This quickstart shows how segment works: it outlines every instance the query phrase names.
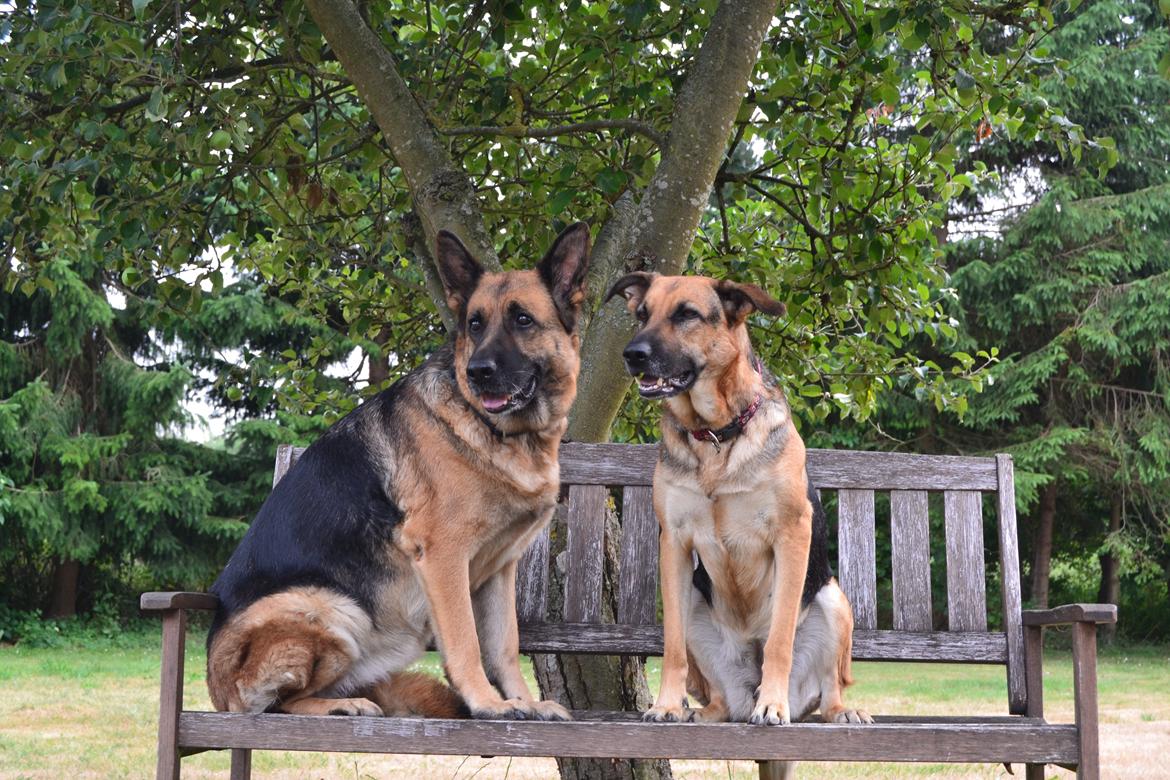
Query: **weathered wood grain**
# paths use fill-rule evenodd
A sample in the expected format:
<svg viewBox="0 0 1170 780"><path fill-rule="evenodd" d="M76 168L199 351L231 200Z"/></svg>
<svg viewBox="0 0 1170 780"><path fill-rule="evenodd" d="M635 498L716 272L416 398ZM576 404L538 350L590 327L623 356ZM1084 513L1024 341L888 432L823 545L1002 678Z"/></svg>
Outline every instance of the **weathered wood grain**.
<svg viewBox="0 0 1170 780"><path fill-rule="evenodd" d="M251 774L251 750L242 748L235 748L231 750L230 769L230 780L250 780Z"/></svg>
<svg viewBox="0 0 1170 780"><path fill-rule="evenodd" d="M1000 454L996 456L998 485L996 499L999 540L1002 615L1008 650L1007 681L1009 704L1009 713L1020 714L1027 710L1027 691L1023 631L1021 623L1021 586L1014 483L1014 466L1010 455Z"/></svg>
<svg viewBox="0 0 1170 780"><path fill-rule="evenodd" d="M196 592L148 592L142 594L140 598L140 610L145 611L164 611L174 609L214 610L218 604L218 598L212 594Z"/></svg>
<svg viewBox="0 0 1170 780"><path fill-rule="evenodd" d="M930 567L929 515L928 494L924 491L909 491L895 490L890 492L892 563L893 625L895 629L914 631L930 631L933 627Z"/></svg>
<svg viewBox="0 0 1170 780"><path fill-rule="evenodd" d="M179 745L179 722L183 696L186 613L182 608L163 613L162 624L162 650L160 684L160 713L158 725L158 750L156 774L158 780L178 780L180 768Z"/></svg>
<svg viewBox="0 0 1170 780"><path fill-rule="evenodd" d="M1006 660L1005 638L1001 632L917 632L882 630L855 630L853 637L853 658L857 660L1003 664ZM570 623L546 623L542 624L521 624L520 629L520 646L523 653L570 653L624 655L661 655L663 646L661 625L637 625Z"/></svg>
<svg viewBox="0 0 1170 780"><path fill-rule="evenodd" d="M550 526L546 526L537 536L518 562L516 585L516 599L518 620L522 622L540 622L546 619L547 607L550 537Z"/></svg>
<svg viewBox="0 0 1170 780"><path fill-rule="evenodd" d="M566 550L567 568L564 593L564 617L567 622L598 623L601 619L601 599L603 568L603 550L605 522L606 487L597 485L571 485L568 494L567 546Z"/></svg>
<svg viewBox="0 0 1170 780"><path fill-rule="evenodd" d="M987 626L984 551L980 492L964 490L949 490L944 493L944 508L946 535L948 611L949 626L952 631L985 631Z"/></svg>
<svg viewBox="0 0 1170 780"><path fill-rule="evenodd" d="M1103 623L1115 623L1117 619L1117 606L1112 604L1093 604L1079 603L1063 605L1045 610L1024 610L1022 616L1024 625L1041 626L1047 626L1085 622L1098 624Z"/></svg>
<svg viewBox="0 0 1170 780"><path fill-rule="evenodd" d="M658 577L658 525L653 508L651 487L631 486L623 490L622 531L619 580L618 622L628 624L653 624L656 619L656 589Z"/></svg>
<svg viewBox="0 0 1170 780"><path fill-rule="evenodd" d="M303 453L306 448L298 447L288 444L280 444L277 448L274 470L273 483L273 488L278 483Z"/></svg>
<svg viewBox="0 0 1170 780"><path fill-rule="evenodd" d="M1075 716L1080 760L1077 770L1078 780L1096 780L1099 776L1099 740L1097 674L1097 626L1090 622L1075 622L1072 627Z"/></svg>
<svg viewBox="0 0 1170 780"><path fill-rule="evenodd" d="M859 629L872 629L876 627L876 592L875 525L874 492L870 490L852 489L843 489L838 492L838 563L839 581L853 608L855 627Z"/></svg>
<svg viewBox="0 0 1170 780"><path fill-rule="evenodd" d="M1026 715L1030 717L1043 717L1043 675L1042 671L1043 653L1043 628L1038 626L1028 626L1024 628L1025 645L1024 649L1025 657L1025 668L1027 692L1026 699Z"/></svg>
<svg viewBox="0 0 1170 780"><path fill-rule="evenodd" d="M955 489L993 491L997 489L997 470L995 458L906 454L902 453L809 449L807 453L809 471L815 486L826 489L925 490ZM658 452L656 445L565 443L561 449L562 482L569 484L651 485Z"/></svg>
<svg viewBox="0 0 1170 780"><path fill-rule="evenodd" d="M237 714L184 712L180 721L180 739L189 746L290 750L488 755L643 758L948 762L1067 762L1077 759L1076 731L1071 725L1051 725L1029 721L1017 723L877 723L866 725L803 723L774 728L731 724L667 724L653 723L493 721Z"/></svg>
<svg viewBox="0 0 1170 780"><path fill-rule="evenodd" d="M957 489L991 491L996 489L996 466L994 458L907 454L903 453L810 449L808 453L808 467L814 484L823 489L926 490Z"/></svg>
<svg viewBox="0 0 1170 780"><path fill-rule="evenodd" d="M572 442L563 444L560 449L561 482L565 484L597 485L650 486L658 456L658 444L600 444Z"/></svg>

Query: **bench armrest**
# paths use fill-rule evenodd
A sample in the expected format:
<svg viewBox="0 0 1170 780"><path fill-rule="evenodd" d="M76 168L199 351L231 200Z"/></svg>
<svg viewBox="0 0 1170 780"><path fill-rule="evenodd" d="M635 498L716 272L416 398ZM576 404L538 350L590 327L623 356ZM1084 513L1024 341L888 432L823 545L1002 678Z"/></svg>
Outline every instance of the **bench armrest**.
<svg viewBox="0 0 1170 780"><path fill-rule="evenodd" d="M218 598L213 594L194 592L148 592L141 595L140 602L141 611L154 612L181 609L215 610L218 605Z"/></svg>
<svg viewBox="0 0 1170 780"><path fill-rule="evenodd" d="M1025 626L1048 626L1077 623L1112 624L1117 622L1117 606L1112 604L1070 604L1044 610L1022 610L1022 621Z"/></svg>

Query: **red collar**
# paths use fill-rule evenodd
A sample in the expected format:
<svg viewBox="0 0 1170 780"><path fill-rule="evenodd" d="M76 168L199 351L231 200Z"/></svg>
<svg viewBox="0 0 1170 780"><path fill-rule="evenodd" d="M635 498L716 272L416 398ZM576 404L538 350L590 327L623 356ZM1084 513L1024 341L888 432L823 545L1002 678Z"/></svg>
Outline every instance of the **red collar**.
<svg viewBox="0 0 1170 780"><path fill-rule="evenodd" d="M720 449L719 444L739 434L758 411L764 398L758 393L747 408L733 419L728 425L716 430L707 428L690 430L692 437L697 440L710 442L719 453ZM762 375L762 365L758 357L753 357L753 366L757 372Z"/></svg>

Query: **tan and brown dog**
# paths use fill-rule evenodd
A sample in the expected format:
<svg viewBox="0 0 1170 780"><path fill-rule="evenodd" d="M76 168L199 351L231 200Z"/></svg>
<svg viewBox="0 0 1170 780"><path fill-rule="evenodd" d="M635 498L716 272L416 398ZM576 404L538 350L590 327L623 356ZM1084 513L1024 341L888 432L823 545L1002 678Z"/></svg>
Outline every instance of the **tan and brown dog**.
<svg viewBox="0 0 1170 780"><path fill-rule="evenodd" d="M669 277L635 272L617 281L608 295L622 294L641 327L622 355L644 398L665 399L660 454L653 481L654 506L661 526L660 556L665 642L660 694L644 719L658 721L742 721L776 725L803 718L818 708L828 722L870 722L868 714L844 707L841 689L851 683L852 612L828 565L826 520L816 493L807 477L804 444L795 428L784 395L753 355L745 319L755 310L779 316L785 308L757 286L699 277ZM698 711L687 707L687 689L706 706Z"/></svg>
<svg viewBox="0 0 1170 780"><path fill-rule="evenodd" d="M458 325L455 339L416 370L345 417L313 444L276 486L213 588L221 601L209 636L208 684L213 704L220 710L309 714L471 716L488 718L567 719L570 713L553 701L534 701L520 672L514 593L517 561L531 540L550 520L559 492L558 450L575 392L580 359L577 323L589 250L589 227L582 222L566 229L534 270L487 274L452 233L439 233L436 260ZM422 654L434 635L454 691L426 676L402 672Z"/></svg>

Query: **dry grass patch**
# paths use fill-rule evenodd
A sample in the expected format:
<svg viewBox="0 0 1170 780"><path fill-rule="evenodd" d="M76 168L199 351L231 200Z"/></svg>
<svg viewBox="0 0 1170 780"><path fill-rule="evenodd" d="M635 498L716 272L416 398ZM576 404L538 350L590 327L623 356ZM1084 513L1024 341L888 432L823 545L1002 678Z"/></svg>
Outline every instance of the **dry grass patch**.
<svg viewBox="0 0 1170 780"><path fill-rule="evenodd" d="M0 779L33 778L145 778L153 774L157 705L158 667L157 638L149 636L124 638L117 645L42 649L0 646ZM1162 756L1170 755L1170 649L1145 649L1103 653L1100 670L1102 749L1106 777L1151 778L1167 776ZM999 667L860 663L855 666L856 685L848 691L848 700L875 713L936 715L1005 713L1005 674ZM257 778L422 779L436 778L520 779L556 777L555 762L550 759L345 755L263 751L254 755L254 774ZM1009 777L1002 766L805 764L801 777L896 778L912 777L973 778ZM1067 652L1051 652L1045 663L1046 702L1050 720L1072 719L1071 660ZM753 762L674 762L676 778L755 778ZM186 664L185 708L210 709L203 678L204 654L197 638L190 643ZM184 778L225 777L228 755L213 751L184 759ZM1051 767L1049 777L1072 777L1071 773ZM437 673L437 661L431 656L423 666ZM651 669L652 686L657 686L656 666Z"/></svg>

